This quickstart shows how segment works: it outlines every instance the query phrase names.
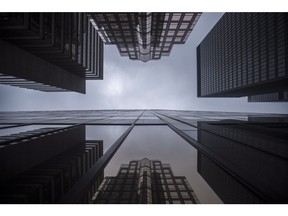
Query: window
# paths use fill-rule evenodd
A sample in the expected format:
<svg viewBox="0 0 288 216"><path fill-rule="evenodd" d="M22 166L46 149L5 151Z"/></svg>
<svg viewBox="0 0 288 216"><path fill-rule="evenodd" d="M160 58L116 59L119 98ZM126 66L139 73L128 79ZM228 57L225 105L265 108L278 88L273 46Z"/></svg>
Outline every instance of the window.
<svg viewBox="0 0 288 216"><path fill-rule="evenodd" d="M170 170L166 169L164 169L164 173L170 173Z"/></svg>
<svg viewBox="0 0 288 216"><path fill-rule="evenodd" d="M178 193L176 192L171 192L170 194L172 198L179 198Z"/></svg>
<svg viewBox="0 0 288 216"><path fill-rule="evenodd" d="M167 41L169 42L172 41L173 38L171 37L167 37L166 40Z"/></svg>
<svg viewBox="0 0 288 216"><path fill-rule="evenodd" d="M121 171L119 172L123 173L127 173L128 170L126 169L121 169Z"/></svg>
<svg viewBox="0 0 288 216"><path fill-rule="evenodd" d="M183 36L185 32L186 31L178 31L177 34L177 36Z"/></svg>
<svg viewBox="0 0 288 216"><path fill-rule="evenodd" d="M168 36L173 36L175 33L175 31L168 31L168 35L167 33ZM182 36L184 34L183 32Z"/></svg>
<svg viewBox="0 0 288 216"><path fill-rule="evenodd" d="M165 21L168 21L169 17L169 14L166 13L165 16Z"/></svg>
<svg viewBox="0 0 288 216"><path fill-rule="evenodd" d="M188 28L188 24L190 23L181 23L180 29L187 29Z"/></svg>
<svg viewBox="0 0 288 216"><path fill-rule="evenodd" d="M176 187L173 185L168 185L169 190L176 190Z"/></svg>
<svg viewBox="0 0 288 216"><path fill-rule="evenodd" d="M190 21L192 19L193 15L185 15L183 20L186 21Z"/></svg>
<svg viewBox="0 0 288 216"><path fill-rule="evenodd" d="M173 180L171 179L167 179L167 183L169 184L173 184Z"/></svg>
<svg viewBox="0 0 288 216"><path fill-rule="evenodd" d="M169 28L172 29L176 29L177 27L177 23L171 23Z"/></svg>
<svg viewBox="0 0 288 216"><path fill-rule="evenodd" d="M173 21L179 21L181 16L179 15L173 15L172 20Z"/></svg>
<svg viewBox="0 0 288 216"><path fill-rule="evenodd" d="M183 185L178 185L179 190L186 190L185 186Z"/></svg>
<svg viewBox="0 0 288 216"><path fill-rule="evenodd" d="M184 198L189 198L189 196L188 192L181 192L181 196Z"/></svg>
<svg viewBox="0 0 288 216"><path fill-rule="evenodd" d="M116 41L119 42L123 42L123 39L119 37L120 38L116 38Z"/></svg>

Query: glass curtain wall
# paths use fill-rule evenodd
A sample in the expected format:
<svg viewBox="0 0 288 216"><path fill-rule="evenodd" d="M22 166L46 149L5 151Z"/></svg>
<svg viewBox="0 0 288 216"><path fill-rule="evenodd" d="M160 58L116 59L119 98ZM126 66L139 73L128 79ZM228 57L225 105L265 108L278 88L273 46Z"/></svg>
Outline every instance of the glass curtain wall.
<svg viewBox="0 0 288 216"><path fill-rule="evenodd" d="M7 178L1 178L0 187L5 189L0 192L1 203L99 203L100 198L105 203L106 198L113 197L114 203L136 203L145 200L153 203L287 203L288 160L287 137L288 115L270 114L236 113L160 110L101 110L95 111L9 112L0 113L0 152L2 156L1 173ZM55 193L60 188L62 193ZM9 172L13 166L14 173ZM45 191L49 191L49 196Z"/></svg>

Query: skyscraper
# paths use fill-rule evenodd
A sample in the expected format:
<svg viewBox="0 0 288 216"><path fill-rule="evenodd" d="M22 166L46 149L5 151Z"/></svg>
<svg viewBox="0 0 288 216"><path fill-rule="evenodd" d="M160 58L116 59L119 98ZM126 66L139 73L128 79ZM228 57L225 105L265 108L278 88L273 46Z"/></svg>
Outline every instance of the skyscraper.
<svg viewBox="0 0 288 216"><path fill-rule="evenodd" d="M106 177L92 199L96 203L108 203L145 204L181 204L179 203L194 204L199 203L198 199L188 182L184 176L174 176L171 168L169 164L163 164L158 160L151 160L144 158L145 159L129 161L129 164L122 164L116 177Z"/></svg>
<svg viewBox="0 0 288 216"><path fill-rule="evenodd" d="M0 203L83 203L106 202L108 196L111 202L128 202L139 203L141 194L142 202L172 203L196 201L195 194L201 203L288 203L288 160L287 135L288 115L276 114L224 112L161 110L81 110L75 111L0 112ZM120 164L125 164L127 160L131 163L122 166L118 172ZM189 184L193 188L192 199ZM146 159L154 157L158 160Z"/></svg>
<svg viewBox="0 0 288 216"><path fill-rule="evenodd" d="M103 154L103 142L100 140L85 140L85 126L80 126L64 128L60 125L43 127L35 125L34 130L28 130L34 127L27 127L28 131L12 134L8 136L1 136L1 161L0 170L1 174L0 183L0 203L37 204L69 203L66 196L69 196L69 200L73 199L77 203L91 203L91 199L99 186L103 179L103 172L98 174L95 172L91 179L91 169ZM78 191L79 183L86 182L85 189L81 188L80 192ZM86 179L94 180L89 184ZM77 189L77 193L73 192Z"/></svg>
<svg viewBox="0 0 288 216"><path fill-rule="evenodd" d="M288 159L287 149L285 144L285 130L280 129L282 123L274 124L269 124L269 118L264 117L252 118L248 122L244 122L235 120L223 120L211 122L207 121L198 121L198 127L202 129L198 134L198 141L210 151L198 152L198 171L201 175L225 203L264 203L270 200L274 203L283 202L286 198L283 197L280 192L287 176L278 174L282 172L279 169L283 161ZM250 175L256 171L257 175ZM265 176L265 181L262 180L262 176ZM233 171L227 171L225 167ZM233 177L238 175L238 178Z"/></svg>
<svg viewBox="0 0 288 216"><path fill-rule="evenodd" d="M257 95L254 95L248 96L248 101L251 102L287 102L288 100L288 91L281 91L279 92L269 93Z"/></svg>
<svg viewBox="0 0 288 216"><path fill-rule="evenodd" d="M116 44L121 56L127 56L133 60L140 60L144 62L154 59L159 59L163 56L168 56L170 53L174 44L184 44L197 22L201 14L202 13L91 13L90 15L94 26L96 27L98 33L106 45L107 44Z"/></svg>
<svg viewBox="0 0 288 216"><path fill-rule="evenodd" d="M85 80L90 79L103 79L103 43L89 19L86 13L0 13L0 44L1 50L0 65L1 69L0 78L0 84L4 84L43 91L73 91L81 93L85 93Z"/></svg>
<svg viewBox="0 0 288 216"><path fill-rule="evenodd" d="M284 96L288 89L288 72L287 68L288 54L288 47L286 42L288 37L288 15L285 13L225 13L222 17L199 45L197 49L197 71L198 97L236 97L249 96L249 101L259 102L262 101L283 101L287 100Z"/></svg>

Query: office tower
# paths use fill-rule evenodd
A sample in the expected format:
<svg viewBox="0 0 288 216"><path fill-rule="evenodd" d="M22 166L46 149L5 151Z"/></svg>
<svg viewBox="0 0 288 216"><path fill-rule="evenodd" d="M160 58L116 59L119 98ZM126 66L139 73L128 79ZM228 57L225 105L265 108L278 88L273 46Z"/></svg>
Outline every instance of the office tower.
<svg viewBox="0 0 288 216"><path fill-rule="evenodd" d="M253 204L258 204L264 201L258 198L260 197L255 196L252 192L240 183L234 178L230 175L219 165L204 154L198 151L197 158L197 170L199 173L205 180L213 190L214 190L224 203L233 204L237 203L238 204L248 203Z"/></svg>
<svg viewBox="0 0 288 216"><path fill-rule="evenodd" d="M151 160L144 158L145 159L129 161L129 164L122 164L116 177L106 177L95 194L94 202L99 204L110 203L118 204L116 203L137 204L175 204L186 203L195 204L200 202L191 188L188 182L184 176L174 176L171 168L169 164L163 164L158 160Z"/></svg>
<svg viewBox="0 0 288 216"><path fill-rule="evenodd" d="M206 152L206 156L199 152L198 157L198 171L212 188L217 191L220 198L226 203L245 203L250 199L249 203L262 203L269 199L276 203L280 202L285 199L281 194L282 187L287 176L277 175L281 172L282 160L288 160L288 150L285 143L287 138L286 131L284 128L286 123L282 124L280 119L278 124L269 123L269 118L262 117L256 118L252 118L249 122L244 122L232 120L224 120L213 122L198 121L198 125L203 131L198 132L198 140L204 146L210 149L210 153ZM246 181L246 185L254 185L254 188L244 187L237 180L227 173L224 169L217 165L218 159L214 160L209 159L212 155L216 158L219 157L226 166L234 166L238 168L233 170L235 175L248 179ZM252 178L246 178L256 171L258 173ZM261 177L265 175L266 180L264 182ZM257 193L264 195L261 199ZM226 192L229 190L236 193Z"/></svg>
<svg viewBox="0 0 288 216"><path fill-rule="evenodd" d="M81 93L85 93L85 80L96 79L103 79L103 43L92 24L86 13L0 13L0 44L1 50L0 65L1 69L0 78L0 84L4 84L43 91L73 91Z"/></svg>
<svg viewBox="0 0 288 216"><path fill-rule="evenodd" d="M12 134L8 136L1 136L1 161L0 170L1 174L0 183L0 203L37 204L67 203L67 194L77 200L77 203L91 203L91 199L93 195L103 179L103 172L96 176L92 184L87 184L88 189L76 194L72 192L79 187L79 181L83 181L92 167L99 159L103 154L103 142L100 140L85 140L85 126L80 126L64 127L60 125L46 127L36 124L33 130ZM28 130L34 127L26 126Z"/></svg>
<svg viewBox="0 0 288 216"><path fill-rule="evenodd" d="M197 48L197 71L198 97L237 97L248 96L250 102L273 101L287 101L287 99L281 95L288 91L288 74L287 69L288 47L286 42L288 37L288 15L285 13L225 13L223 16L203 40Z"/></svg>
<svg viewBox="0 0 288 216"><path fill-rule="evenodd" d="M288 100L288 91L282 91L284 92L279 92L269 93L257 95L248 96L248 102L287 102Z"/></svg>
<svg viewBox="0 0 288 216"><path fill-rule="evenodd" d="M170 53L174 44L184 44L197 22L201 14L202 13L91 13L90 15L96 28L98 33L106 45L107 44L116 44L121 56L127 56L133 60L140 60L144 62L154 59L159 59L163 56L168 56Z"/></svg>
<svg viewBox="0 0 288 216"><path fill-rule="evenodd" d="M104 200L105 193L111 185L112 195L116 198L121 195L121 202L139 202L140 196L133 198L134 192L140 189L142 202L151 202L166 203L188 201L186 192L182 194L189 184L201 203L288 203L288 162L287 135L288 115L276 114L224 112L161 110L80 110L73 111L0 112L0 197L1 203L13 203L19 202L38 203L41 196L41 202L52 203L92 203L97 202L96 193L98 198ZM123 165L117 175L120 164L125 164L129 160L129 165ZM41 193L45 187L49 192ZM135 190L129 190L125 190L133 186ZM138 187L138 183L143 183L142 187ZM131 182L125 186L124 181ZM154 156L158 160L151 160ZM103 179L102 186L98 187ZM94 155L98 155L96 161Z"/></svg>

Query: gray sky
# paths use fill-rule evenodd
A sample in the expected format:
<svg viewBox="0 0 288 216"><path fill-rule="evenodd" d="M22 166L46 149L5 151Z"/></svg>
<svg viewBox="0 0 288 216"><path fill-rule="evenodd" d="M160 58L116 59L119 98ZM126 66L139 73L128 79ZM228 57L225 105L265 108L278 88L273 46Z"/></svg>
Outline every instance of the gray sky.
<svg viewBox="0 0 288 216"><path fill-rule="evenodd" d="M240 98L227 98L223 99L215 98L197 98L196 85L196 48L201 41L220 18L223 13L203 13L193 31L184 45L175 45L169 57L163 57L157 61L152 60L146 63L139 61L132 61L125 57L121 57L115 45L105 45L104 68L104 80L91 81L87 81L86 95L72 92L54 93L48 93L3 85L0 85L0 111L24 111L45 110L110 109L173 109L196 110L223 111L265 112L270 113L288 113L288 103L248 103L246 97Z"/></svg>

